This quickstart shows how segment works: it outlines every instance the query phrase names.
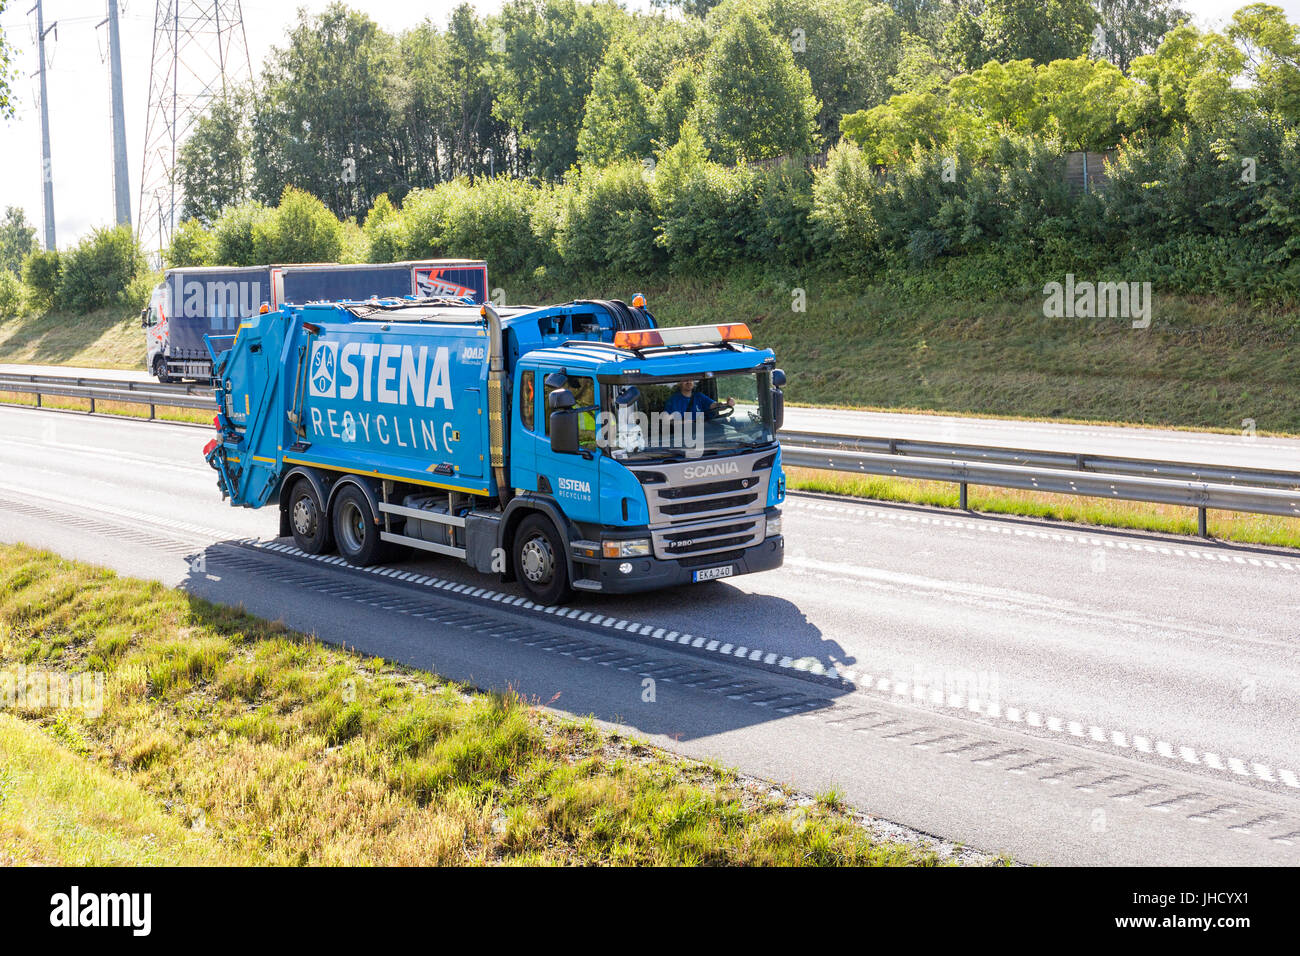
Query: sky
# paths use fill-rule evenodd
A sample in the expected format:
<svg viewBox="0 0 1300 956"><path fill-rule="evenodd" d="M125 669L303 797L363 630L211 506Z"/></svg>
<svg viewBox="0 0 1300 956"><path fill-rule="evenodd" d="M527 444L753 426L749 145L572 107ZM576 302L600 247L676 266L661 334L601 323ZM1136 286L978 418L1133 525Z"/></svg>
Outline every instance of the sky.
<svg viewBox="0 0 1300 956"><path fill-rule="evenodd" d="M74 243L93 228L113 223L112 158L107 28L96 25L106 17L107 0L44 0L45 25L58 21L57 35L47 37L47 52L56 237L60 249ZM0 122L0 210L11 205L22 207L42 238L42 208L40 130L36 71L35 16L26 14L36 0L11 0L0 17L3 34L17 50L16 118ZM120 8L127 146L133 221L138 214L155 4L149 0L119 0ZM254 0L242 4L249 53L255 74L273 46L283 44L301 6L314 13L326 7L330 0ZM426 0L419 4L390 0L349 0L348 5L367 13L388 31L399 31L427 18L444 27L459 0ZM1245 0L1182 0L1199 26L1220 27ZM1293 22L1300 21L1300 0L1271 0L1285 10ZM497 12L504 0L479 0L473 4L481 15ZM648 9L648 0L625 0L625 6Z"/></svg>

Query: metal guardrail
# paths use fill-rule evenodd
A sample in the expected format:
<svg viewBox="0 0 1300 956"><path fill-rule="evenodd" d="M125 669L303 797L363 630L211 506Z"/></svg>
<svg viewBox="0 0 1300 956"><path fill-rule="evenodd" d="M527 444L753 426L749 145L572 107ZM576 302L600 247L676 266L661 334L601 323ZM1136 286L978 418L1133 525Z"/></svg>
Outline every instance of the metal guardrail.
<svg viewBox="0 0 1300 956"><path fill-rule="evenodd" d="M1300 472L1231 466L928 441L787 431L781 433L783 463L791 466L873 475L957 483L961 508L968 509L968 488L971 484L1101 498L1178 505L1197 509L1199 533L1206 535L1206 509L1300 517ZM0 391L35 395L39 406L42 395L89 399L93 413L96 400L149 405L152 420L157 405L212 410L214 400L209 386L116 381L57 376L0 374Z"/></svg>
<svg viewBox="0 0 1300 956"><path fill-rule="evenodd" d="M968 509L968 486L972 484L1102 498L1188 506L1197 510L1199 534L1206 536L1206 509L1300 517L1300 473L1230 466L923 441L796 432L781 433L783 465L883 476L952 482L959 486L959 507Z"/></svg>
<svg viewBox="0 0 1300 956"><path fill-rule="evenodd" d="M0 375L0 392L34 395L38 408L42 405L43 396L87 399L90 403L90 412L96 412L96 401L108 401L149 406L150 419L156 418L156 406L176 407L207 410L214 409L214 397L210 386L198 384L184 384L164 385L159 383L96 379L81 377L19 374L5 373Z"/></svg>

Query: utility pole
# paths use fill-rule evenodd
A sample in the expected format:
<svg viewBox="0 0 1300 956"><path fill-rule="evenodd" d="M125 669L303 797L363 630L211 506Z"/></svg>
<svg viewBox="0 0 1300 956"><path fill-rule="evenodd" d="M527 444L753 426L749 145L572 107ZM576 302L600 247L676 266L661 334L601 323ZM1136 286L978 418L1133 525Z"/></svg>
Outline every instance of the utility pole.
<svg viewBox="0 0 1300 956"><path fill-rule="evenodd" d="M37 29L41 118L42 132L42 164L45 248L50 251L56 248L52 179L52 173L45 50L45 37L50 32L54 32L57 40L57 20L48 29L44 26L42 0L36 0L35 6L28 13L36 12Z"/></svg>
<svg viewBox="0 0 1300 956"><path fill-rule="evenodd" d="M108 0L107 18L96 27L109 24L109 50L111 89L111 114L113 145L113 181L116 221L118 225L131 225L131 213L125 129L120 40L118 0Z"/></svg>

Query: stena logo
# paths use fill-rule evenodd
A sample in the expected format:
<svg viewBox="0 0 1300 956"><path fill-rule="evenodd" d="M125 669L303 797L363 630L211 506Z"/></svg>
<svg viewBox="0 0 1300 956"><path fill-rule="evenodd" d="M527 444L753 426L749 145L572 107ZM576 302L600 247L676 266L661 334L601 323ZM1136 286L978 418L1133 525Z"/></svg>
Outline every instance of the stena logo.
<svg viewBox="0 0 1300 956"><path fill-rule="evenodd" d="M590 497L591 491L589 482L583 480L561 477L557 479L559 492L585 495Z"/></svg>
<svg viewBox="0 0 1300 956"><path fill-rule="evenodd" d="M482 362L485 357L485 349L482 347L477 347L465 346L461 354L461 362Z"/></svg>
<svg viewBox="0 0 1300 956"><path fill-rule="evenodd" d="M712 463L695 466L689 466L683 469L683 478L690 479L713 477L739 473L738 464L734 461Z"/></svg>
<svg viewBox="0 0 1300 956"><path fill-rule="evenodd" d="M450 349L445 347L416 346L367 342L346 342L317 341L313 345L310 363L309 393L316 397L375 402L382 404L434 408L440 403L448 410L453 409L450 368Z"/></svg>

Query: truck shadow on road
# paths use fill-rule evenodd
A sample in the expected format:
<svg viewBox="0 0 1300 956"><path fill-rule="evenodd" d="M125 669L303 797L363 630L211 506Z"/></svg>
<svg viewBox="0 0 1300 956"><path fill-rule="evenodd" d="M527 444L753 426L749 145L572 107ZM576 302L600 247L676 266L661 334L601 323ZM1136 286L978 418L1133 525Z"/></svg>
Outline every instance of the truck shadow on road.
<svg viewBox="0 0 1300 956"><path fill-rule="evenodd" d="M670 643L626 628L579 625L564 617L502 606L501 602L402 585L383 576L306 560L262 554L228 541L188 557L189 572L180 587L196 599L191 606L198 620L215 620L208 602L233 606L329 644L429 672L486 690L515 689L528 700L577 717L593 716L648 734L682 742L793 718L794 714L824 708L853 689L842 681L820 680L750 657ZM710 585L686 603L669 591L668 606L692 619L696 600L727 610L734 628L749 635L747 650L773 651L754 638L779 625L798 633L810 656L825 660L826 648L813 652L821 636L791 602ZM589 599L581 604L608 614L625 611L622 601Z"/></svg>

